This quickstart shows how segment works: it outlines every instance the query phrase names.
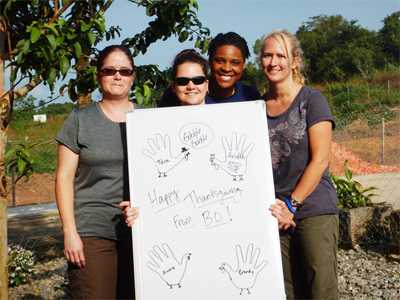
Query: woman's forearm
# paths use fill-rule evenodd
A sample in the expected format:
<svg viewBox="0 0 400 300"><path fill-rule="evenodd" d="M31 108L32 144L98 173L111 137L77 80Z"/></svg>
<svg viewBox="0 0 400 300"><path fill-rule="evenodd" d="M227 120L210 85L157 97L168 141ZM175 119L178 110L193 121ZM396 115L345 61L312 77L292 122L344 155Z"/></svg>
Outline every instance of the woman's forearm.
<svg viewBox="0 0 400 300"><path fill-rule="evenodd" d="M76 226L74 214L74 179L78 164L79 156L63 145L59 145L58 150L58 161L57 166L55 190L56 190L56 200L64 233L76 233Z"/></svg>

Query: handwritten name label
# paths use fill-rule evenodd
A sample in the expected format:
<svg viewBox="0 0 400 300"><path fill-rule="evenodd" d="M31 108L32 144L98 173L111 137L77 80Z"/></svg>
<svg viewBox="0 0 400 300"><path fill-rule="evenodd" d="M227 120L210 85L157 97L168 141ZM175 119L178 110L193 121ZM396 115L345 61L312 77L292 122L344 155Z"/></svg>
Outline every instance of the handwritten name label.
<svg viewBox="0 0 400 300"><path fill-rule="evenodd" d="M211 129L207 125L195 123L193 123L185 126L180 129L179 136L182 143L193 149L199 149L205 147L210 144L213 139L213 133Z"/></svg>
<svg viewBox="0 0 400 300"><path fill-rule="evenodd" d="M245 270L239 269L238 272L239 275L248 275L246 274L254 275L254 270L249 269Z"/></svg>

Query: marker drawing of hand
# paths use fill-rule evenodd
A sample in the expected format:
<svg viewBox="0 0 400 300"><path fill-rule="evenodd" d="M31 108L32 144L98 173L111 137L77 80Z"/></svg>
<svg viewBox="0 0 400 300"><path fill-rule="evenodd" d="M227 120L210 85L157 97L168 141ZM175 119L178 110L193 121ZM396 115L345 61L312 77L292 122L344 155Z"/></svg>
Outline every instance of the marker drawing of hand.
<svg viewBox="0 0 400 300"><path fill-rule="evenodd" d="M222 144L224 149L225 157L223 161L216 158L214 153L210 155L210 162L213 167L218 170L220 168L227 173L232 176L234 181L243 180L243 176L246 172L247 166L247 160L248 156L252 150L254 145L253 143L246 145L246 139L245 135L241 135L239 139L237 133L233 132L230 141L225 137L222 137Z"/></svg>
<svg viewBox="0 0 400 300"><path fill-rule="evenodd" d="M150 158L155 164L158 171L158 177L167 177L167 173L177 166L183 161L188 159L189 153L188 149L182 147L178 156L174 156L171 151L171 144L170 137L167 135L156 134L153 138L148 138L148 148L143 150L143 154Z"/></svg>
<svg viewBox="0 0 400 300"><path fill-rule="evenodd" d="M149 269L154 272L160 277L162 281L166 283L171 290L175 286L181 289L181 284L186 272L187 264L191 257L191 253L187 253L183 255L180 261L177 260L174 254L169 246L164 242L161 246L157 245L153 246L152 250L148 254L150 259L146 264Z"/></svg>
<svg viewBox="0 0 400 300"><path fill-rule="evenodd" d="M227 275L233 286L240 290L240 295L242 295L244 290L246 290L247 294L251 294L250 289L254 287L258 275L267 264L266 260L261 261L258 265L258 261L260 254L260 249L258 248L254 249L253 243L250 243L247 248L246 254L245 256L240 245L235 246L236 250L237 266L234 270L228 263L223 262L219 268L221 272Z"/></svg>

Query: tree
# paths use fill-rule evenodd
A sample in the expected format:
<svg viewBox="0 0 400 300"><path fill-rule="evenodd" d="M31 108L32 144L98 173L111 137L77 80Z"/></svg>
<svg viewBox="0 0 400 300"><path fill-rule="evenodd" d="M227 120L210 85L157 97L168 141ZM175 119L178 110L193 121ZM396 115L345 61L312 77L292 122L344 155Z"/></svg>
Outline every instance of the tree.
<svg viewBox="0 0 400 300"><path fill-rule="evenodd" d="M327 16L321 15L310 18L310 21L306 22L297 30L296 35L301 43L306 61L307 70L307 74L311 81L316 82L337 80L341 81L358 74L369 74L375 65L375 53L377 48L376 41L377 33L363 28L355 20L347 21L341 15L331 16Z"/></svg>
<svg viewBox="0 0 400 300"><path fill-rule="evenodd" d="M397 64L400 64L400 11L398 11L388 16L383 20L384 24L382 28L379 32L379 39L382 47L382 51L389 62Z"/></svg>
<svg viewBox="0 0 400 300"><path fill-rule="evenodd" d="M27 1L9 0L1 0L0 5L0 82L0 299L7 299L7 228L6 224L7 190L4 159L4 152L7 139L7 131L10 121L15 101L26 95L39 84L43 83L53 92L56 80L63 80L71 68L77 75L60 88L60 94L67 90L72 100L89 98L90 94L96 87L96 70L93 63L97 53L95 48L96 44L105 38L110 38L119 33L118 27L111 26L107 31L105 24L104 13L112 4L114 0L54 0L50 1L36 0ZM144 31L126 40L125 44L132 48L135 54L144 53L150 45L159 39L166 39L172 35L178 36L181 42L188 40L196 40L196 47L206 47L209 30L203 27L196 15L198 5L196 0L179 0L175 1L159 0L129 0L134 4L145 7L147 15L155 17ZM3 66L5 61L9 61L7 67L10 71L10 90L4 91L4 80Z"/></svg>

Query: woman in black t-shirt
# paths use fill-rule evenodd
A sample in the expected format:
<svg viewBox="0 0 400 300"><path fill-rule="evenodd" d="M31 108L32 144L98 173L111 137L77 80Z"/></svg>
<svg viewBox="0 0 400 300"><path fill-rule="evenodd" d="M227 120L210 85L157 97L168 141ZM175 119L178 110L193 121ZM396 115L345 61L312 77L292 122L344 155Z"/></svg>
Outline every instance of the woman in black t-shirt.
<svg viewBox="0 0 400 300"><path fill-rule="evenodd" d="M288 299L338 299L337 266L338 217L336 205L337 199L335 190L328 176L328 167L331 141L334 122L325 97L317 91L304 85L304 78L301 72L303 65L302 52L298 40L287 31L276 31L265 36L262 42L260 61L269 85L269 90L265 96L276 198L276 203L271 206L271 212L277 218L280 231L282 257L286 292Z"/></svg>

